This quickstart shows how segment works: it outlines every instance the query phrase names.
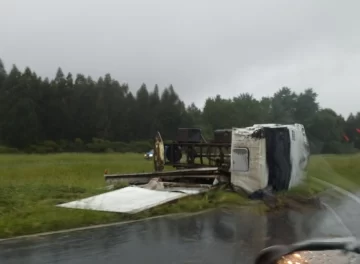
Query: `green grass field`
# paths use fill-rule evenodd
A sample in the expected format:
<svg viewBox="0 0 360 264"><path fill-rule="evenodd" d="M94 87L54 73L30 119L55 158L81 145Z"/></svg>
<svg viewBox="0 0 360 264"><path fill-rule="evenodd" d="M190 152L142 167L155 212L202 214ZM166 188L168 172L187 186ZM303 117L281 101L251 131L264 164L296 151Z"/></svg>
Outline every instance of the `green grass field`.
<svg viewBox="0 0 360 264"><path fill-rule="evenodd" d="M354 155L323 155L313 156L309 165L309 178L316 177L323 180L343 188L347 190L355 192L359 190L360 184L360 154Z"/></svg>
<svg viewBox="0 0 360 264"><path fill-rule="evenodd" d="M0 198L0 238L79 227L112 222L130 220L170 213L185 212L192 212L226 204L241 204L247 200L233 193L216 192L180 200L175 203L165 205L134 215L130 215L71 209L54 207L54 205L104 192L105 183L103 176L104 170L108 169L110 173L143 172L152 171L153 162L144 160L142 154L114 154L63 154L41 155L0 155L0 181L1 185ZM344 156L313 156L309 166L310 179L308 185L297 188L296 192L306 193L319 191L323 188L310 180L312 175L350 190L355 190L360 184L360 155Z"/></svg>

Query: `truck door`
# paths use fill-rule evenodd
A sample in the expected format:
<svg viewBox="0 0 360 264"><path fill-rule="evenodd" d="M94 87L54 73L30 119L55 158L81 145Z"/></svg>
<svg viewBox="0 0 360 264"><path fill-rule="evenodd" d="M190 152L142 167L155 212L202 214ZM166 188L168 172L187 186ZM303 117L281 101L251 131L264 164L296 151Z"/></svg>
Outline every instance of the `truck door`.
<svg viewBox="0 0 360 264"><path fill-rule="evenodd" d="M232 171L235 172L247 172L249 169L249 152L247 148L241 147L236 147L232 149Z"/></svg>

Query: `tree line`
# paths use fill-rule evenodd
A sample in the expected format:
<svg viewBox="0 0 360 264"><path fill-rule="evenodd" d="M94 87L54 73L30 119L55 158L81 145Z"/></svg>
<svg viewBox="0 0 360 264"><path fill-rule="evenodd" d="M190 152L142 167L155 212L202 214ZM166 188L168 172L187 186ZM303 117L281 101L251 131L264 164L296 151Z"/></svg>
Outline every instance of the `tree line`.
<svg viewBox="0 0 360 264"><path fill-rule="evenodd" d="M7 72L0 59L0 143L2 152L15 152L19 151L34 152L77 151L143 151L151 147L151 141L156 131L160 131L165 139L174 139L178 127L200 127L207 138L211 138L214 129L242 127L263 123L278 123L283 124L300 123L304 125L314 153L343 153L356 152L360 147L360 113L352 114L345 118L331 109L320 107L317 101L317 94L311 87L300 93L296 93L286 86L279 89L273 96L257 99L248 93L243 93L231 98L223 98L219 95L206 100L204 108L200 109L194 104L186 105L179 97L172 85L160 90L158 86L148 87L144 83L134 94L130 90L128 84L118 82L108 74L95 80L82 74L73 75L70 73L64 74L60 67L53 79L43 78L27 67L22 73L15 65Z"/></svg>

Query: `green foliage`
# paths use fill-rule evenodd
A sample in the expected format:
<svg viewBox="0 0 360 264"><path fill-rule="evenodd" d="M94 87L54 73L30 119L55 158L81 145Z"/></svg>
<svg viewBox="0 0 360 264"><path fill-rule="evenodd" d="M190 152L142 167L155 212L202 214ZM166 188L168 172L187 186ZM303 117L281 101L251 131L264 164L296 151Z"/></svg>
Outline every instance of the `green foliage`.
<svg viewBox="0 0 360 264"><path fill-rule="evenodd" d="M314 89L309 88L300 93L296 93L287 87L280 88L273 96L257 99L247 92L230 98L223 98L219 95L213 98L208 98L203 109L199 109L194 103L186 107L171 84L160 91L156 84L152 91L144 83L135 93L131 92L127 84L119 83L108 74L96 80L78 73L74 78L71 73L65 74L59 67L53 80L41 79L27 67L22 73L14 65L8 73L0 59L0 142L11 151L15 148L25 152L39 153L66 152L82 152L86 151L97 152L142 152L152 147L148 141L152 139L156 132L160 131L165 140L173 140L179 127L200 127L205 137L211 140L214 129L249 126L258 123L303 123L311 143L313 153L355 153L360 147L360 133L355 129L360 128L360 113L352 114L346 120L331 109L322 109L317 101L317 94ZM348 136L350 142L344 141L344 133Z"/></svg>
<svg viewBox="0 0 360 264"><path fill-rule="evenodd" d="M49 140L39 143L35 145L31 145L25 148L23 152L28 153L33 153L42 154L64 152L82 152L105 153L117 152L122 153L143 153L148 151L153 148L152 142L148 141L138 141L126 143L124 142L111 142L106 140L94 138L91 143L85 144L81 139L77 138L74 142L63 140L57 142ZM6 154L17 153L21 153L20 149L3 146L0 146L0 153Z"/></svg>
<svg viewBox="0 0 360 264"><path fill-rule="evenodd" d="M0 144L0 154L13 154L21 152L18 149L14 148L7 147L5 146L1 146Z"/></svg>

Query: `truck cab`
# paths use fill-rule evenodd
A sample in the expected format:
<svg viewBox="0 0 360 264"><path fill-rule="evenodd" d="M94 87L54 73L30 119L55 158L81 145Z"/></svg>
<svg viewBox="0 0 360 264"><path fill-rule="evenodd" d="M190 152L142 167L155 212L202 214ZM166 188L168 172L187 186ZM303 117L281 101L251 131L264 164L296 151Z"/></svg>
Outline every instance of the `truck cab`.
<svg viewBox="0 0 360 264"><path fill-rule="evenodd" d="M240 188L249 193L252 193L262 189L269 188L276 192L279 191L287 190L302 183L306 175L306 170L310 154L308 141L305 132L304 126L300 124L287 125L271 124L261 124L250 127L242 128L232 128L231 155L231 162L230 166L231 178L230 180L234 187Z"/></svg>

